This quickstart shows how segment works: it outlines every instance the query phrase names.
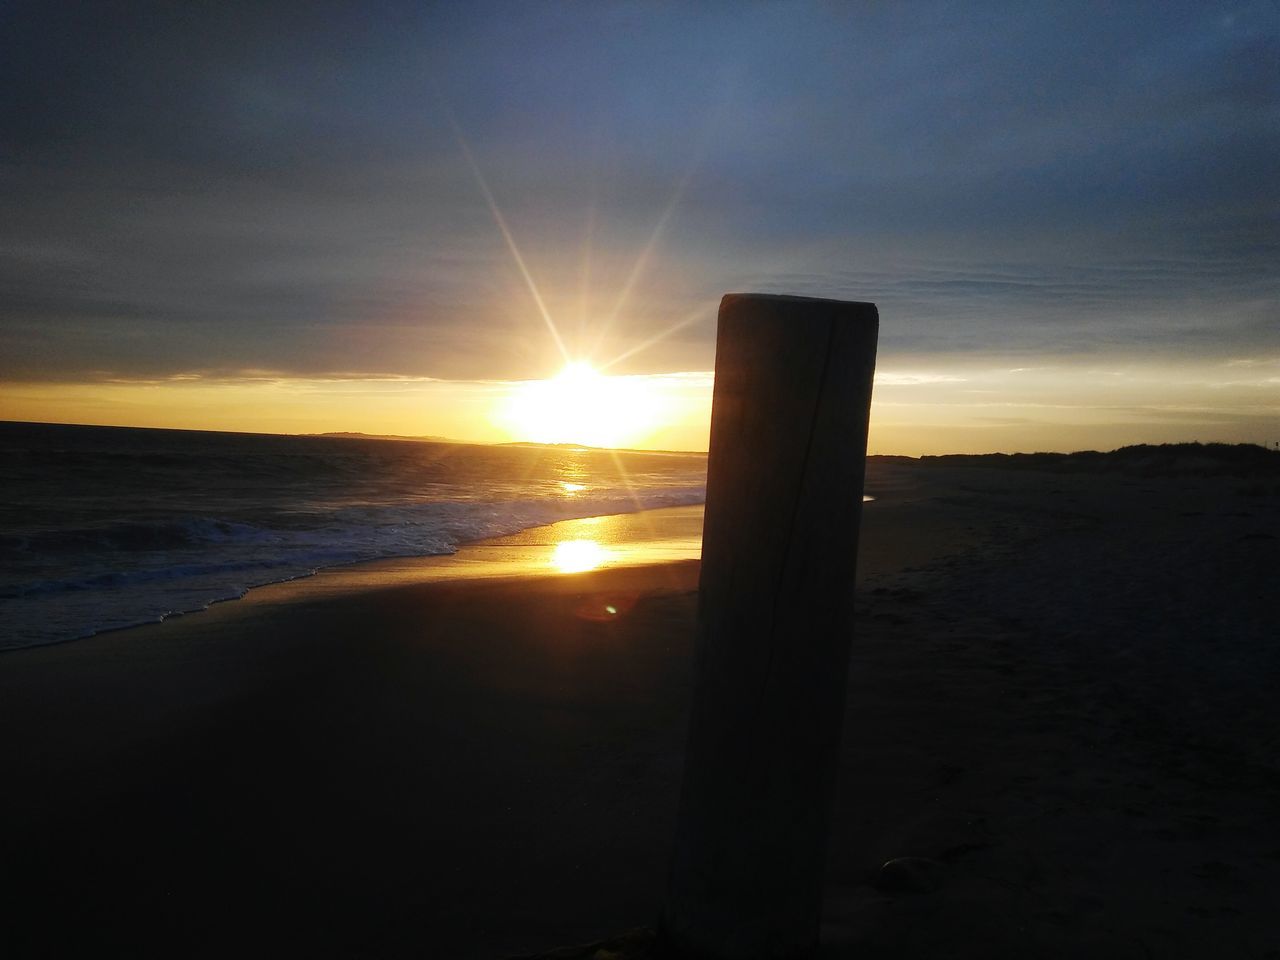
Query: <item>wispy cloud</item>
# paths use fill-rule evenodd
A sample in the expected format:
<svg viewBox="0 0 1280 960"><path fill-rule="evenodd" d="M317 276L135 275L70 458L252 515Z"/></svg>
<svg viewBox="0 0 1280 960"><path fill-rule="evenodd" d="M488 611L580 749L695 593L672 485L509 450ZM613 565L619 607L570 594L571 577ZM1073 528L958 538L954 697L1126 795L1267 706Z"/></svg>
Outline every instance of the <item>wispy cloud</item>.
<svg viewBox="0 0 1280 960"><path fill-rule="evenodd" d="M877 370L874 378L876 385L887 386L910 386L943 383L961 383L966 382L966 378L946 374L932 373L906 373L881 370Z"/></svg>

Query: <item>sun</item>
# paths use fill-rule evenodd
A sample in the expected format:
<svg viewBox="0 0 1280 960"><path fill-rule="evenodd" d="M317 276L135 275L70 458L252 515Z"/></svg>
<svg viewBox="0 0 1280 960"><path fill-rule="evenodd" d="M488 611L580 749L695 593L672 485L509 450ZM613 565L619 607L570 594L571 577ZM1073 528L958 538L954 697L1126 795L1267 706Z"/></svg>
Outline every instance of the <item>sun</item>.
<svg viewBox="0 0 1280 960"><path fill-rule="evenodd" d="M585 361L569 362L553 379L521 382L505 403L499 418L517 440L541 443L566 443L600 447L618 447L639 442L660 424L666 403L661 394L643 378L606 376Z"/></svg>

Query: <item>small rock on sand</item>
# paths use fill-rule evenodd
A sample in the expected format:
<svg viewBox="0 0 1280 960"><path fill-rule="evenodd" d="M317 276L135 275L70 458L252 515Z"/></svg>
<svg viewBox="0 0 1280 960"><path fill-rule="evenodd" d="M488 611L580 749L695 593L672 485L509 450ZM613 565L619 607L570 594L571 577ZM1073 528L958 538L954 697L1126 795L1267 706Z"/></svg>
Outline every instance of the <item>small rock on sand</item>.
<svg viewBox="0 0 1280 960"><path fill-rule="evenodd" d="M902 857L889 860L881 866L874 885L883 892L894 893L926 893L936 891L942 884L942 865L934 860L921 857Z"/></svg>

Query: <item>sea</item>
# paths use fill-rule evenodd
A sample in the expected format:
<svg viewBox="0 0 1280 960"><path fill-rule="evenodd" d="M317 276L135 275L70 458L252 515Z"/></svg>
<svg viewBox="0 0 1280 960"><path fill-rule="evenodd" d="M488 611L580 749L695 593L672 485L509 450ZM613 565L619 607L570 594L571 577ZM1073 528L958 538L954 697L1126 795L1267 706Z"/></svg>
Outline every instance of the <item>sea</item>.
<svg viewBox="0 0 1280 960"><path fill-rule="evenodd" d="M705 500L706 458L703 454L606 451L563 446L486 445L344 436L295 436L0 422L0 650L56 643L204 609L212 603L240 598L252 587L309 575L319 569L386 558L451 554L463 544L561 520L699 503Z"/></svg>

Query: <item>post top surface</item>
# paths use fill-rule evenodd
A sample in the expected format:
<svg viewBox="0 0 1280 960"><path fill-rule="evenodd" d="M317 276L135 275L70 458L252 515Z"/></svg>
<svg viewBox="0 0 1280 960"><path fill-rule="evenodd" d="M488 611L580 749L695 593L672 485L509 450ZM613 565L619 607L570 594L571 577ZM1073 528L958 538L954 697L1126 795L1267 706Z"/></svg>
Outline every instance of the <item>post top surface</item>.
<svg viewBox="0 0 1280 960"><path fill-rule="evenodd" d="M823 305L833 305L855 307L863 307L875 309L875 303L868 301L855 301L782 294L750 293L726 293L722 299L722 306L733 301L746 300L763 302Z"/></svg>

